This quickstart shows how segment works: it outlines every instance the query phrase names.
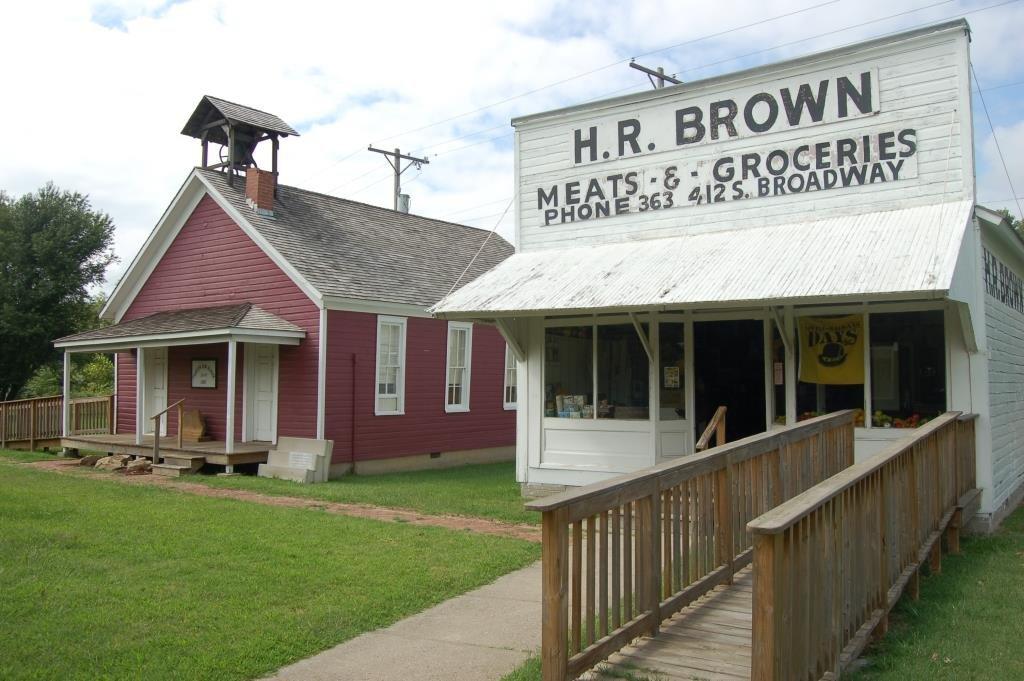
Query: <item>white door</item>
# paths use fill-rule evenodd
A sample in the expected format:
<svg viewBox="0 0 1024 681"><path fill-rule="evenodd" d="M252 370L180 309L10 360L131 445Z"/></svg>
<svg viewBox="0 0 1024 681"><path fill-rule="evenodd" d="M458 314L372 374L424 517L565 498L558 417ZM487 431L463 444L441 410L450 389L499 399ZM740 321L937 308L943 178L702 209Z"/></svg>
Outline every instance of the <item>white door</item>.
<svg viewBox="0 0 1024 681"><path fill-rule="evenodd" d="M144 352L144 380L146 384L145 389L145 423L144 432L148 434L153 433L154 423L151 417L167 408L167 347L161 348L146 348ZM161 436L167 435L167 420L165 415L161 420Z"/></svg>
<svg viewBox="0 0 1024 681"><path fill-rule="evenodd" d="M246 344L244 360L246 365L248 430L247 435L249 440L273 442L276 438L278 365L278 346L266 344Z"/></svg>

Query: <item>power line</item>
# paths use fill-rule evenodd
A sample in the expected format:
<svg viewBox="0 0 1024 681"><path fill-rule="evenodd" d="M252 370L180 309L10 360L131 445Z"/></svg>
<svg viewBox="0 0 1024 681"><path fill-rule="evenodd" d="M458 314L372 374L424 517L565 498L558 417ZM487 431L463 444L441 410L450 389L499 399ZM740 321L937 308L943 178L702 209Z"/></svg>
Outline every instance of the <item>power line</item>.
<svg viewBox="0 0 1024 681"><path fill-rule="evenodd" d="M472 266L492 236L496 232L497 228L504 219L505 215L511 207L515 199L514 195L509 201L501 215L481 244L478 250L445 295L445 298L455 290L462 279Z"/></svg>
<svg viewBox="0 0 1024 681"><path fill-rule="evenodd" d="M440 219L445 219L449 217L472 211L484 207L503 202L509 199L511 197L505 197L503 198L468 207L452 212L444 214Z"/></svg>
<svg viewBox="0 0 1024 681"><path fill-rule="evenodd" d="M377 140L382 142L426 129L481 112L488 109L576 80L624 63L628 63L632 57L618 60L609 64L538 87L459 114ZM842 0L828 0L817 4L732 28L640 54L635 56L646 56L677 48L684 45L698 42L785 18L839 2Z"/></svg>
<svg viewBox="0 0 1024 681"><path fill-rule="evenodd" d="M723 64L789 46L861 27L952 2L955 0L941 0L941 1L902 12L807 37L718 61L687 68L672 74L672 76ZM1005 0L1001 2L946 17L941 20L946 20L960 16L964 16L1015 3L1021 0ZM911 30L932 25L936 21L930 21L871 36L870 39L878 39ZM591 101L598 101L621 93L644 90L645 86L631 86L602 94ZM832 46L828 49L837 49L858 44L859 40Z"/></svg>
<svg viewBox="0 0 1024 681"><path fill-rule="evenodd" d="M1011 192L1013 196L1018 209L1018 215L1024 217L1024 210L1021 209L1021 203L1009 172L987 106L984 96L979 89L979 94L987 120L989 124L993 139ZM970 66L975 82L980 82L978 78L972 60Z"/></svg>

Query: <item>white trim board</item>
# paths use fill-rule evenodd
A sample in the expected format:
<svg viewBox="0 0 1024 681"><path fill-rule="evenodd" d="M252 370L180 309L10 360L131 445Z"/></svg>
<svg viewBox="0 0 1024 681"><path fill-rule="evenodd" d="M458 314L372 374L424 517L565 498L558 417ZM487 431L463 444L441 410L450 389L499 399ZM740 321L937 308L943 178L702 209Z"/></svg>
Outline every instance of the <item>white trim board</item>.
<svg viewBox="0 0 1024 681"><path fill-rule="evenodd" d="M138 347L158 347L174 345L193 345L225 342L231 340L242 342L268 343L282 345L299 345L300 341L306 337L305 331L280 331L229 328L194 331L143 335L114 338L60 342L54 343L55 348L64 348L72 352L93 352L116 351Z"/></svg>
<svg viewBox="0 0 1024 681"><path fill-rule="evenodd" d="M120 321L204 196L209 196L262 251L319 307L323 307L323 297L248 221L243 214L238 211L195 169L188 176L112 293L101 313L102 318Z"/></svg>

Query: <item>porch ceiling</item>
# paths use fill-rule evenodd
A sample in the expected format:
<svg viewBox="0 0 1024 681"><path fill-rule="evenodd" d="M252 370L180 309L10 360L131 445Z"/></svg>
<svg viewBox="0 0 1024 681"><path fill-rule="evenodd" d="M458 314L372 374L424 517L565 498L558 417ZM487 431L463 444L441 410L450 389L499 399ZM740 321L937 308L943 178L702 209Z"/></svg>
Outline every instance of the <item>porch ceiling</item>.
<svg viewBox="0 0 1024 681"><path fill-rule="evenodd" d="M110 351L142 346L187 345L221 342L230 340L276 344L296 345L307 335L303 329L251 303L244 303L235 305L198 308L161 312L118 324L57 339L54 343L55 347L71 351Z"/></svg>
<svg viewBox="0 0 1024 681"><path fill-rule="evenodd" d="M482 319L556 312L636 310L780 302L942 297L948 292L973 206L970 200L888 211L830 217L816 221L661 238L518 253L441 301L432 311L441 317Z"/></svg>

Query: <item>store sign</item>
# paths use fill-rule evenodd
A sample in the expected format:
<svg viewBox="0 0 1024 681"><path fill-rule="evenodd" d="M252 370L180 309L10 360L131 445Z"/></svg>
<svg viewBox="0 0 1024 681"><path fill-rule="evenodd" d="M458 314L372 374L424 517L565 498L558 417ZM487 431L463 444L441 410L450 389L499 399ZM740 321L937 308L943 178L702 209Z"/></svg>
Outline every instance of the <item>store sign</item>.
<svg viewBox="0 0 1024 681"><path fill-rule="evenodd" d="M574 166L645 155L678 148L693 148L701 145L870 116L879 111L878 69L866 66L837 73L821 72L802 76L798 79L779 80L682 102L677 106L664 106L626 117L615 117L576 127L570 132L571 140L570 149Z"/></svg>
<svg viewBox="0 0 1024 681"><path fill-rule="evenodd" d="M873 117L880 112L878 69L868 64L831 72L821 72L681 100L626 115L570 126L569 160L577 172L565 178L536 185L531 193L543 227L615 216L897 182L918 177L918 130L911 124L887 123L850 132L850 125L830 134L825 129L830 124ZM757 144L759 139L805 130L809 134L795 138L790 133L783 142Z"/></svg>
<svg viewBox="0 0 1024 681"><path fill-rule="evenodd" d="M864 383L864 337L863 318L860 314L841 317L817 318L799 318L800 372L799 380L809 383L839 385L856 385Z"/></svg>

